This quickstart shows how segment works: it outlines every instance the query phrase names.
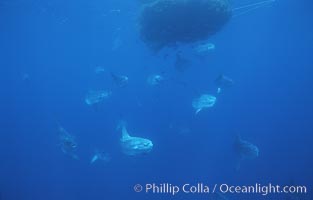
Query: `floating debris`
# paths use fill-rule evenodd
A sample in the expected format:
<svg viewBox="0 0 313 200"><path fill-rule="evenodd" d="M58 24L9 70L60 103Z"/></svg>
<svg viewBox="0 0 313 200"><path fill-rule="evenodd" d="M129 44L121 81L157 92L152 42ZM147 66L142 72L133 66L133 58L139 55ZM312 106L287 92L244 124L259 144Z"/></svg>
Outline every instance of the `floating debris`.
<svg viewBox="0 0 313 200"><path fill-rule="evenodd" d="M92 105L97 104L108 98L111 94L111 92L109 91L101 90L93 91L93 90L88 92L85 98L85 103L88 105Z"/></svg>
<svg viewBox="0 0 313 200"><path fill-rule="evenodd" d="M122 148L122 152L127 155L133 156L142 155L148 154L152 149L153 148L153 144L151 140L139 137L134 137L130 136L126 128L125 122L120 122L118 126L118 130L119 128L122 132L122 135L120 139L120 144Z"/></svg>
<svg viewBox="0 0 313 200"><path fill-rule="evenodd" d="M194 113L198 114L202 109L212 107L215 105L216 101L216 97L208 94L204 94L200 96L200 97L193 100L192 104L193 108L197 111Z"/></svg>

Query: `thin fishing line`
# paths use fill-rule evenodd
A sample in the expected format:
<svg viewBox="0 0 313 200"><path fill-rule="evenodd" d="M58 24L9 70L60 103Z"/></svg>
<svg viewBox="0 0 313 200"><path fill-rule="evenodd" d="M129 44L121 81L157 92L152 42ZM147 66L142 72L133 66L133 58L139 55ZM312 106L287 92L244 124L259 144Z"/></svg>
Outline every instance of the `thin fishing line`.
<svg viewBox="0 0 313 200"><path fill-rule="evenodd" d="M256 3L243 6L232 9L234 11L244 9L251 7L258 6L264 6L262 5L267 4L277 1L275 0L269 0L265 1L259 2Z"/></svg>

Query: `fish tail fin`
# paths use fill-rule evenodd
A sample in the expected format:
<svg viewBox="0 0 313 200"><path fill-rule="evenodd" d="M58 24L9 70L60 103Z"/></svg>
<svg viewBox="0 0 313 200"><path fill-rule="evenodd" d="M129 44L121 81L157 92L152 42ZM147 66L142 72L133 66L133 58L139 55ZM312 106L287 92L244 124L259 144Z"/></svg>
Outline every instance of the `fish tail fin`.
<svg viewBox="0 0 313 200"><path fill-rule="evenodd" d="M99 158L99 152L96 148L94 151L94 153L90 161L90 164L92 164L98 160Z"/></svg>
<svg viewBox="0 0 313 200"><path fill-rule="evenodd" d="M58 121L55 117L54 119L54 122L57 127L58 131L58 133L65 131L65 129L64 129L59 121L59 119Z"/></svg>
<svg viewBox="0 0 313 200"><path fill-rule="evenodd" d="M126 127L127 124L126 121L122 120L120 120L117 125L116 128L117 131L121 130L125 127Z"/></svg>

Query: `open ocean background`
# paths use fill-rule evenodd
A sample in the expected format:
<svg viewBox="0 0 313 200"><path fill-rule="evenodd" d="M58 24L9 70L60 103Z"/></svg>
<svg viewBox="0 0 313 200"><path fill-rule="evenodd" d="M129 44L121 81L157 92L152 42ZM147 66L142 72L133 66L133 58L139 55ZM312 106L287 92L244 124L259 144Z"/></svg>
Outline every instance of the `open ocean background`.
<svg viewBox="0 0 313 200"><path fill-rule="evenodd" d="M200 182L210 185L225 183L236 185L272 184L287 185L306 185L309 194L303 196L275 195L224 195L228 199L285 199L312 199L313 175L313 20L313 2L309 0L296 1L282 0L230 20L222 30L208 40L216 45L216 49L203 58L188 52L186 45L180 47L192 64L183 73L174 69L175 49L167 49L157 54L151 51L140 39L137 20L140 10L140 4L134 0L127 1L117 0L0 0L0 152L0 200L59 200L186 199L218 199L213 195L207 194L193 195L147 194L133 192L133 185L150 183L193 184ZM155 143L153 149L147 156L129 157L121 153L119 143L120 133L115 129L119 120L127 120L127 127L131 135L149 138ZM222 73L233 79L235 84L218 95L216 105L195 115L191 104L193 99L204 93L216 94L214 79ZM235 170L235 159L233 145L237 133L260 148L260 156L253 160L244 161L239 171ZM77 139L79 160L72 159L61 151L58 138L58 123ZM88 91L93 89L103 89L112 91L112 95L96 108L86 105L84 99ZM111 154L111 161L105 164L100 162L90 165L90 160L96 148ZM146 79L152 73L163 73L168 78L158 87L147 86ZM129 84L123 88L116 87L110 76L109 71L129 76ZM232 0L233 7L255 2L251 0ZM105 69L105 73L97 74L93 71L99 66Z"/></svg>

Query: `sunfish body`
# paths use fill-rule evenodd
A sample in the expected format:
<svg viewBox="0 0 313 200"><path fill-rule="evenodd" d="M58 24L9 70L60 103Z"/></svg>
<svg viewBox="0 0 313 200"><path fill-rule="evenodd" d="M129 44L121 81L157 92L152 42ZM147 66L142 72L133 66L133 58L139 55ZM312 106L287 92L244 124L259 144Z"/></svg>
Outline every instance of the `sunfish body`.
<svg viewBox="0 0 313 200"><path fill-rule="evenodd" d="M105 72L105 69L103 67L99 66L95 68L95 73L98 74Z"/></svg>
<svg viewBox="0 0 313 200"><path fill-rule="evenodd" d="M164 79L161 75L155 74L150 76L149 76L147 80L148 84L152 86L159 85Z"/></svg>
<svg viewBox="0 0 313 200"><path fill-rule="evenodd" d="M236 140L234 145L236 153L240 156L241 159L253 159L259 156L259 150L257 146L247 141L241 139L240 136L237 136Z"/></svg>
<svg viewBox="0 0 313 200"><path fill-rule="evenodd" d="M152 149L153 148L153 144L151 140L144 138L138 137L134 137L130 136L124 124L121 124L119 128L121 129L122 133L122 135L120 139L120 143L122 150L123 153L130 156L144 155L149 153Z"/></svg>
<svg viewBox="0 0 313 200"><path fill-rule="evenodd" d="M123 87L127 86L129 79L127 76L122 75L118 75L111 72L111 76L113 80L118 87Z"/></svg>
<svg viewBox="0 0 313 200"><path fill-rule="evenodd" d="M200 97L193 100L192 104L193 108L197 111L194 113L198 114L202 109L212 107L214 106L216 101L216 97L211 95L205 94L201 95Z"/></svg>
<svg viewBox="0 0 313 200"><path fill-rule="evenodd" d="M111 159L110 155L106 153L100 152L96 152L93 156L90 162L92 164L99 160L99 161L103 161L105 163L109 162Z"/></svg>
<svg viewBox="0 0 313 200"><path fill-rule="evenodd" d="M78 160L79 159L76 153L78 145L75 139L75 137L68 133L63 127L59 126L59 137L61 149L64 154L68 155L74 159Z"/></svg>
<svg viewBox="0 0 313 200"><path fill-rule="evenodd" d="M101 90L93 91L93 90L88 92L85 98L85 103L90 106L96 104L97 104L101 102L107 98L111 95L111 92L109 91Z"/></svg>
<svg viewBox="0 0 313 200"><path fill-rule="evenodd" d="M259 148L255 145L247 141L243 140L242 140L240 136L237 136L236 140L234 144L234 147L235 151L238 156L238 160L236 168L238 170L240 169L240 165L242 160L253 159L257 158L259 155Z"/></svg>

